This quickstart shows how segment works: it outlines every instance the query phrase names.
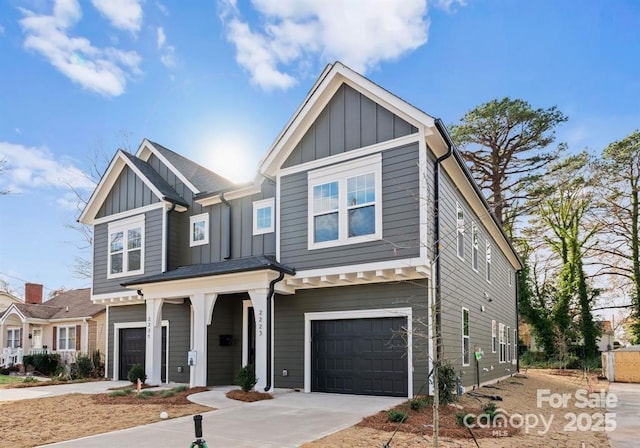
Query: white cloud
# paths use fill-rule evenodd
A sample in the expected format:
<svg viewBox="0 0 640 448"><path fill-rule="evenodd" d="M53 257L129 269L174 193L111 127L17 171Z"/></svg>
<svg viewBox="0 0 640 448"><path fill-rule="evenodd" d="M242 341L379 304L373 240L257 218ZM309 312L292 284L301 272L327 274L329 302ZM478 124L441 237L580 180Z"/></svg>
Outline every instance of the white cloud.
<svg viewBox="0 0 640 448"><path fill-rule="evenodd" d="M141 27L143 15L142 7L139 0L91 0L94 6L103 16L107 18L114 27L128 31L137 34Z"/></svg>
<svg viewBox="0 0 640 448"><path fill-rule="evenodd" d="M5 29L1 24L0 26L0 35L4 34L5 30Z"/></svg>
<svg viewBox="0 0 640 448"><path fill-rule="evenodd" d="M168 8L164 4L157 0L156 5L160 12L164 14L165 16L169 16L169 12Z"/></svg>
<svg viewBox="0 0 640 448"><path fill-rule="evenodd" d="M172 46L167 44L166 37L163 27L157 27L157 47L160 53L160 57L161 61L167 68L172 68L175 64L175 48Z"/></svg>
<svg viewBox="0 0 640 448"><path fill-rule="evenodd" d="M56 0L52 15L38 15L30 11L22 9L24 16L20 23L26 35L24 43L25 48L36 51L48 59L52 65L71 80L92 91L108 96L117 96L123 93L125 89L127 76L141 73L139 66L141 59L135 51L125 51L110 47L100 48L93 46L89 40L83 37L71 37L68 30L79 21L82 15L80 7L76 0Z"/></svg>
<svg viewBox="0 0 640 448"><path fill-rule="evenodd" d="M12 192L22 192L42 188L52 188L68 190L64 192L69 194L69 187L79 190L91 191L95 185L86 174L69 160L61 159L56 159L48 149L31 147L5 142L0 142L0 159L5 161L3 173L0 177L0 190L8 189Z"/></svg>
<svg viewBox="0 0 640 448"><path fill-rule="evenodd" d="M455 12L455 6L459 6L461 7L466 6L466 0L434 0L433 3L434 6L447 12Z"/></svg>
<svg viewBox="0 0 640 448"><path fill-rule="evenodd" d="M265 89L276 88L285 89L295 84L297 79L290 72L303 70L317 58L323 63L339 60L358 71L365 72L383 61L393 60L420 47L427 42L429 23L426 0L354 0L349 2L305 0L252 0L251 4L258 16L253 25L244 20L235 0L219 0L221 20L225 26L226 38L236 46L236 61L250 73L252 82ZM459 0L439 0L453 2Z"/></svg>

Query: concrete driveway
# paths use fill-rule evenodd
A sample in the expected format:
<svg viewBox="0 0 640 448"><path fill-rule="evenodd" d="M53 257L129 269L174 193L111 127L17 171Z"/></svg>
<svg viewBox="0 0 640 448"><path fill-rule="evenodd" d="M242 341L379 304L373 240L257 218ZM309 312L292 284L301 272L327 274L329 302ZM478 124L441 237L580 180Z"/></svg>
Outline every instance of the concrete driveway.
<svg viewBox="0 0 640 448"><path fill-rule="evenodd" d="M610 408L607 411L611 413L615 413L616 429L607 433L611 448L635 448L639 446L640 430L640 384L620 383L610 383L609 388L609 393L615 393L619 402L616 407Z"/></svg>
<svg viewBox="0 0 640 448"><path fill-rule="evenodd" d="M364 417L403 402L406 398L379 397L313 393L309 394L287 391L277 391L274 399L251 403L243 403L228 399L223 395L228 388L217 389L190 396L194 402L217 408L217 410L203 414L203 437L210 447L295 447L353 425ZM183 417L152 424L66 442L47 445L49 447L80 448L128 446L156 448L162 446L187 447L194 438L193 417Z"/></svg>
<svg viewBox="0 0 640 448"><path fill-rule="evenodd" d="M92 382L78 383L44 386L21 388L0 389L0 402L5 401L13 401L27 399L42 398L73 393L89 394L106 393L110 389L130 385L132 384L128 381L94 381Z"/></svg>

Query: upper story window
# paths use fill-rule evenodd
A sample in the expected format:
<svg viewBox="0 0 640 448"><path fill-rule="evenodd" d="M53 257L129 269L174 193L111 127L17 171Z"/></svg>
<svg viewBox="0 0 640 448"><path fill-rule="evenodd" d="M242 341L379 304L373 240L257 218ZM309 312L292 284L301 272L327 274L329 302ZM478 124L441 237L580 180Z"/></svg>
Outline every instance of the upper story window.
<svg viewBox="0 0 640 448"><path fill-rule="evenodd" d="M464 217L464 211L462 207L459 203L456 203L457 209L456 215L457 245L457 254L459 258L464 258L464 230L465 226Z"/></svg>
<svg viewBox="0 0 640 448"><path fill-rule="evenodd" d="M315 249L382 239L381 171L382 157L379 153L371 156L313 171L308 174L309 231L308 236L308 249Z"/></svg>
<svg viewBox="0 0 640 448"><path fill-rule="evenodd" d="M207 244L209 243L209 214L204 212L203 214L195 215L190 217L190 247L197 246Z"/></svg>
<svg viewBox="0 0 640 448"><path fill-rule="evenodd" d="M472 223L471 230L472 236L471 234L472 240L472 267L476 272L478 269L478 261L479 243L479 239L478 228L474 221Z"/></svg>
<svg viewBox="0 0 640 448"><path fill-rule="evenodd" d="M487 239L486 244L486 278L487 282L491 283L491 262L492 264L491 255L491 245L489 241Z"/></svg>
<svg viewBox="0 0 640 448"><path fill-rule="evenodd" d="M253 235L259 235L274 232L274 198L271 198L253 202Z"/></svg>
<svg viewBox="0 0 640 448"><path fill-rule="evenodd" d="M57 336L57 351L63 351L76 350L76 345L77 341L76 336L76 326L64 326L58 327Z"/></svg>
<svg viewBox="0 0 640 448"><path fill-rule="evenodd" d="M109 223L108 228L109 239L108 272L107 278L115 278L130 275L140 274L144 272L144 230L145 218L143 214L135 217L115 222Z"/></svg>

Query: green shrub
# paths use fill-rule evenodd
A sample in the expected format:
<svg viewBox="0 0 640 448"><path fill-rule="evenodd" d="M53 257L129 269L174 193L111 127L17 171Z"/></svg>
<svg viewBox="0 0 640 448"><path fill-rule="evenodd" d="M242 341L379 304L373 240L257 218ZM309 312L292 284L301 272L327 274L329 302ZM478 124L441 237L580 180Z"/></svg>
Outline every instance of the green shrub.
<svg viewBox="0 0 640 448"><path fill-rule="evenodd" d="M9 375L11 373L9 369L5 367L1 367L3 368L0 368L0 374L3 375Z"/></svg>
<svg viewBox="0 0 640 448"><path fill-rule="evenodd" d="M181 385L173 388L172 390L177 393L181 392L186 391L189 387L185 385Z"/></svg>
<svg viewBox="0 0 640 448"><path fill-rule="evenodd" d="M32 376L28 376L24 378L23 383L33 383L38 382L37 378L36 378Z"/></svg>
<svg viewBox="0 0 640 448"><path fill-rule="evenodd" d="M129 371L127 376L128 380L134 384L137 384L138 378L144 384L147 378L145 372L144 367L140 364L134 364Z"/></svg>
<svg viewBox="0 0 640 448"><path fill-rule="evenodd" d="M56 354L37 354L33 355L28 355L23 357L23 363L26 371L30 365L35 370L43 375L50 376L56 372L61 363L60 355Z"/></svg>
<svg viewBox="0 0 640 448"><path fill-rule="evenodd" d="M403 423L408 420L409 416L407 413L399 410L392 409L392 410L387 411L388 421L393 422Z"/></svg>
<svg viewBox="0 0 640 448"><path fill-rule="evenodd" d="M172 397L176 395L176 392L173 390L166 390L162 392L161 395L164 398L168 398Z"/></svg>
<svg viewBox="0 0 640 448"><path fill-rule="evenodd" d="M137 395L143 398L147 398L156 396L156 392L155 391L147 390L143 390Z"/></svg>
<svg viewBox="0 0 640 448"><path fill-rule="evenodd" d="M449 362L445 362L438 368L438 381L439 403L442 404L448 404L453 402L456 397L456 386L457 386L455 370L453 366Z"/></svg>
<svg viewBox="0 0 640 448"><path fill-rule="evenodd" d="M418 411L430 404L429 399L425 397L419 397L413 399L409 401L409 405L411 409L411 410Z"/></svg>
<svg viewBox="0 0 640 448"><path fill-rule="evenodd" d="M235 384L241 387L241 389L245 392L251 391L257 382L257 379L255 373L255 369L253 364L248 364L240 369L238 373L235 377Z"/></svg>
<svg viewBox="0 0 640 448"><path fill-rule="evenodd" d="M76 364L78 376L81 378L88 378L92 376L94 368L92 359L89 355L79 354L76 359Z"/></svg>
<svg viewBox="0 0 640 448"><path fill-rule="evenodd" d="M132 389L128 388L124 389L122 389L113 391L108 393L108 396L111 397L121 397L128 396L132 391Z"/></svg>
<svg viewBox="0 0 640 448"><path fill-rule="evenodd" d="M473 425L475 422L475 418L476 417L471 414L466 413L462 412L458 412L455 416L456 418L456 422L458 426L465 426L465 423L469 425Z"/></svg>

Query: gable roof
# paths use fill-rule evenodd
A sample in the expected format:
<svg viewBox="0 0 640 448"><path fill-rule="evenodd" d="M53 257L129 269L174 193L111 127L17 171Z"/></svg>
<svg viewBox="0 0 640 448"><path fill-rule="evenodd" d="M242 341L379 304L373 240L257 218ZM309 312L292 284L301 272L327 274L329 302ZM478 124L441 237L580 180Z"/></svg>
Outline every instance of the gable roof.
<svg viewBox="0 0 640 448"><path fill-rule="evenodd" d="M80 216L77 221L87 224L93 224L96 216L99 210L125 167L128 166L142 181L153 193L157 197L161 200L170 202L184 207L188 207L188 203L149 165L145 161L141 160L122 150L118 149L101 179L91 196Z"/></svg>
<svg viewBox="0 0 640 448"><path fill-rule="evenodd" d="M94 304L91 300L91 288L84 288L65 291L59 294L42 304L30 304L20 303L12 304L10 308L6 310L3 316L9 314L13 308L22 319L58 320L90 318L106 310L105 305Z"/></svg>
<svg viewBox="0 0 640 448"><path fill-rule="evenodd" d="M191 189L194 194L217 191L229 188L235 185L233 182L218 174L153 141L145 139L143 143L136 154L141 160L147 161L151 154L154 154Z"/></svg>

